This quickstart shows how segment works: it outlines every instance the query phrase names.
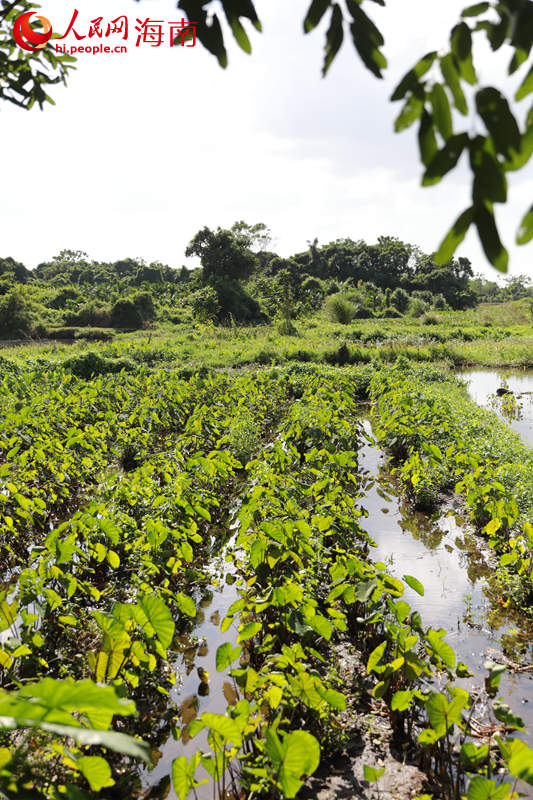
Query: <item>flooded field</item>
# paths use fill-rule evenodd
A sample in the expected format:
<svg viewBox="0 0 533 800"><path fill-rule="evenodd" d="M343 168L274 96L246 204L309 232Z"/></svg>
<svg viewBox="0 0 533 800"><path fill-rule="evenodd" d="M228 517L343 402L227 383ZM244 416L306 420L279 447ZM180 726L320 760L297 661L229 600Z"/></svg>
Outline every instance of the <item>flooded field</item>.
<svg viewBox="0 0 533 800"><path fill-rule="evenodd" d="M477 369L458 372L459 376L466 381L469 395L475 402L498 413L521 437L526 444L533 448L533 372L522 370L498 369Z"/></svg>

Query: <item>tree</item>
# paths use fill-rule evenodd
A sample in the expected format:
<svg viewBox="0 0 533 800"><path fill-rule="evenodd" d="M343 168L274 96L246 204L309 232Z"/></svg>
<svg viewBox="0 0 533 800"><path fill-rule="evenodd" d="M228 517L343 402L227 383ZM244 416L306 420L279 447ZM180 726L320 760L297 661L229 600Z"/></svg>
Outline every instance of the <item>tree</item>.
<svg viewBox="0 0 533 800"><path fill-rule="evenodd" d="M513 50L507 73L518 77L514 101L520 103L533 91L533 69L530 56L533 39L533 0L487 0L467 7L450 33L449 49L441 53L434 51L423 55L399 83L391 97L392 102L404 102L394 129L399 133L417 122L420 157L424 170L422 186L431 186L456 167L462 155L468 155L472 178L472 203L455 221L441 243L436 256L436 263L448 263L472 224L476 227L486 257L495 268L503 272L507 270L508 254L500 239L494 214L494 203L505 203L507 199L507 172L522 169L533 154L533 108L527 114L525 123L521 126L513 113L505 96L496 86L481 86L475 67L473 44L485 36L494 52L508 45ZM369 0L346 0L347 11L335 0L312 0L303 21L304 33L311 33L325 18L329 18L326 35L323 75L327 73L342 45L347 27L358 55L367 69L380 79L388 63L383 53L384 37L363 8ZM178 6L195 22L199 41L226 67L228 62L223 32L217 13L212 13L214 0L180 0ZM251 43L241 21L248 21L260 32L261 24L252 0L219 0L236 42L247 53L251 53ZM524 214L515 239L519 245L524 244L533 239L533 204ZM464 130L455 131L452 108L465 117ZM386 0L372 0L383 7ZM475 91L464 92L465 87L474 87Z"/></svg>
<svg viewBox="0 0 533 800"><path fill-rule="evenodd" d="M185 252L187 257L194 255L198 256L201 262L204 282L209 283L214 279L239 280L247 278L253 271L257 263L256 258L249 248L247 237L219 227L215 232L207 227L203 227L192 239Z"/></svg>
<svg viewBox="0 0 533 800"><path fill-rule="evenodd" d="M31 309L24 291L23 287L17 286L0 298L0 336L26 337L30 335L33 325Z"/></svg>
<svg viewBox="0 0 533 800"><path fill-rule="evenodd" d="M13 29L15 21L21 14L35 10L35 5L27 0L3 0L0 4L0 98L26 109L31 109L36 101L42 110L44 102L55 103L47 93L48 86L61 82L65 83L68 71L74 67L75 59L71 55L56 53L49 44L41 49L25 50L17 46L13 38Z"/></svg>
<svg viewBox="0 0 533 800"><path fill-rule="evenodd" d="M272 245L273 241L272 233L267 225L263 223L257 223L253 225L249 225L243 221L238 221L233 224L230 231L241 241L246 241L249 249L258 254L267 252Z"/></svg>
<svg viewBox="0 0 533 800"><path fill-rule="evenodd" d="M519 104L533 92L533 67L531 61L533 38L533 0L483 0L467 7L450 33L448 49L443 52L433 51L422 55L399 83L391 97L392 102L404 102L394 129L399 133L417 122L423 187L434 185L455 168L463 155L468 156L472 179L472 203L458 217L442 241L435 257L438 264L448 263L472 224L476 228L487 259L498 271L507 272L508 254L500 238L494 214L494 204L507 202L507 172L523 169L533 153L533 108L524 114L525 122L519 123L503 92L496 86L485 86L480 83L474 61L474 44L486 37L494 52L507 45L513 52L506 71L517 80L513 100ZM384 37L366 11L370 0L346 0L346 8L334 0L311 0L303 22L304 33L308 34L328 19L322 75L327 73L342 45L347 29L357 53L366 68L377 78L382 78L388 63L383 53ZM0 45L0 96L27 108L49 99L41 85L63 80L72 60L68 55L57 58L50 47L11 59L3 53ZM261 32L261 23L252 0L180 0L178 7L195 23L198 41L226 68L228 61L223 32L216 10L221 7L237 44L249 54L252 47L242 21L250 23ZM16 15L30 7L27 1L8 3L4 0L0 31L4 46L13 50L12 25ZM521 246L533 239L533 205L525 212L518 229L516 240ZM453 108L466 119L462 130L454 129ZM50 74L49 66L55 64L56 73ZM385 0L372 0L383 7Z"/></svg>

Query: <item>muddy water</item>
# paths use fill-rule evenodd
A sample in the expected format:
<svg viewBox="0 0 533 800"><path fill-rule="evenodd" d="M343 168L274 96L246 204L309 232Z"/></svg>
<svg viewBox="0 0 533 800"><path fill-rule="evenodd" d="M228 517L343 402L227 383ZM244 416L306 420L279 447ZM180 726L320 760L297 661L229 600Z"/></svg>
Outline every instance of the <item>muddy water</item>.
<svg viewBox="0 0 533 800"><path fill-rule="evenodd" d="M459 376L467 382L467 389L470 396L475 402L498 413L521 437L526 444L533 448L533 371L501 369L478 369L457 372ZM498 397L496 393L498 389L508 389L512 392L512 396L506 395Z"/></svg>
<svg viewBox="0 0 533 800"><path fill-rule="evenodd" d="M485 550L481 539L468 531L467 527L458 515L442 513L433 518L410 510L398 495L383 453L374 445L366 443L360 454L360 466L373 484L367 489L364 504L369 516L360 522L378 545L369 552L373 561L383 561L394 576L413 575L423 583L425 590L423 598L406 585L405 600L421 613L424 626L447 629L446 639L456 652L458 659L464 662L474 674L473 678L462 681L466 688L482 684L486 673L484 662L489 659L504 664L504 657L522 665L531 665L533 652L533 626L524 627L501 606L496 590L490 586L490 551ZM502 678L499 694L525 722L528 732L522 736L533 746L533 673L509 673ZM371 430L369 422L365 420L365 429L370 436Z"/></svg>

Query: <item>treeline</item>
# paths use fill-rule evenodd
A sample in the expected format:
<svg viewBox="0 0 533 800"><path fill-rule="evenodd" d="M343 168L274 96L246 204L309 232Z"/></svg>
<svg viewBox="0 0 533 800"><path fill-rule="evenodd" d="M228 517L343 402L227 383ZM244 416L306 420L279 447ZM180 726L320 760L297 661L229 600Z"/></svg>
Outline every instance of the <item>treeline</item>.
<svg viewBox="0 0 533 800"><path fill-rule="evenodd" d="M474 276L469 260L461 257L441 266L419 248L391 237L380 237L375 245L346 238L320 246L315 238L306 251L282 259L272 248L271 231L263 224L249 225L241 220L228 229L201 229L191 240L184 255L198 257L201 267L191 270L184 266L176 269L158 262L147 264L141 259L127 258L112 262L96 262L82 251L64 250L50 261L41 263L33 271L11 258L0 259L0 336L7 338L54 335L73 336L78 328L133 329L159 322L180 323L194 318L204 321L258 323L281 317L287 333L291 331L291 320L324 307L338 321L376 316L419 315L429 309L463 309L475 306L480 299L495 299L492 282ZM499 299L513 299L517 293L531 291L520 278L500 290Z"/></svg>

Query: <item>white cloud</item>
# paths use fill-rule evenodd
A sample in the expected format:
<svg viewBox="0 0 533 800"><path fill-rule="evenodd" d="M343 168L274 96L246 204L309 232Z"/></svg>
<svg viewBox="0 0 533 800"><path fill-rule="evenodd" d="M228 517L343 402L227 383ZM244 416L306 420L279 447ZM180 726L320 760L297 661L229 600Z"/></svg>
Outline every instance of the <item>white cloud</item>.
<svg viewBox="0 0 533 800"><path fill-rule="evenodd" d="M16 143L17 158L4 162L3 241L2 251L33 266L65 247L85 249L92 257L108 260L135 254L180 266L188 239L203 225L230 225L236 218L269 223L283 254L305 249L307 240L317 236L322 243L343 235L373 241L380 234L393 234L431 250L469 199L465 176L447 177L437 189L420 189L415 133L393 135L392 122L398 110L386 101L394 85L418 54L440 46L463 3L410 0L383 10L376 5L374 16L386 34L391 69L388 81L378 82L363 69L348 40L325 81L320 76L324 30L303 37L300 29L307 2L289 4L276 0L256 4L264 23L264 35L251 33L254 50L251 59L229 42L230 67L224 72L202 48L135 48L131 35L128 55L82 55L67 87L52 91L58 105L42 112L2 109L4 140ZM43 4L42 12L51 18L56 31L66 27L75 4L80 11L80 31L86 31L88 19L102 14L107 19L125 12L133 25L136 17L169 20L182 18L170 0L131 1L108 0L99 7L93 0L54 0L53 9ZM523 177L516 186L516 199L500 214L507 243L512 241L517 220L530 201ZM478 269L486 263L473 233L461 249ZM531 249L511 248L514 273L529 271Z"/></svg>

